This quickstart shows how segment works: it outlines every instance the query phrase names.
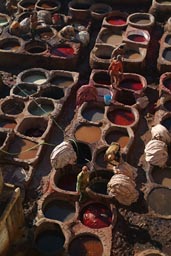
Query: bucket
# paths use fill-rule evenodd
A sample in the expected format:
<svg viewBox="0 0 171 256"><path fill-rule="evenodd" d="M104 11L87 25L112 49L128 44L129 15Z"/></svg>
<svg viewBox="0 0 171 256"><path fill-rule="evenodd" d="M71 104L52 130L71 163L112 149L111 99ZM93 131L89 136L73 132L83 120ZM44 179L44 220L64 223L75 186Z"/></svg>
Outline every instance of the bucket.
<svg viewBox="0 0 171 256"><path fill-rule="evenodd" d="M106 94L105 96L104 94L104 101L106 105L110 105L110 104L112 100L112 96L110 94Z"/></svg>

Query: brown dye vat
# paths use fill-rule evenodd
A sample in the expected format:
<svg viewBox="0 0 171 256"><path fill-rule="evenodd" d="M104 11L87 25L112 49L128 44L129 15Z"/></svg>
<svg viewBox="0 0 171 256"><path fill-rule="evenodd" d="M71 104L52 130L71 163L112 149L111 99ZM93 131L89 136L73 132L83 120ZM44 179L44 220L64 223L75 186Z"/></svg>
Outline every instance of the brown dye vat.
<svg viewBox="0 0 171 256"><path fill-rule="evenodd" d="M1 128L14 129L16 126L16 122L12 121L13 120L4 119L0 119L0 126Z"/></svg>
<svg viewBox="0 0 171 256"><path fill-rule="evenodd" d="M24 139L17 137L9 146L9 150L8 148L9 153L15 154L14 155L15 157L24 160L31 159L35 158L39 147L35 145L37 145L37 143Z"/></svg>
<svg viewBox="0 0 171 256"><path fill-rule="evenodd" d="M15 99L10 99L8 100L3 103L1 109L2 107L2 110L5 114L14 115L20 114L23 110L25 106L23 102L20 102Z"/></svg>
<svg viewBox="0 0 171 256"><path fill-rule="evenodd" d="M133 50L127 50L124 55L124 58L133 60L134 59L140 59L141 58L141 54Z"/></svg>
<svg viewBox="0 0 171 256"><path fill-rule="evenodd" d="M114 45L120 45L118 44L122 43L123 37L122 39L122 34L113 34L113 33L111 34L107 33L101 37L101 39L104 43Z"/></svg>
<svg viewBox="0 0 171 256"><path fill-rule="evenodd" d="M154 188L149 194L147 200L148 200L148 204L153 211L157 214L165 216L171 215L171 206L170 202L171 194L171 190L167 188L161 187L157 187L159 188Z"/></svg>
<svg viewBox="0 0 171 256"><path fill-rule="evenodd" d="M101 129L99 127L93 126L85 126L87 125L79 127L75 133L75 138L80 141L87 143L94 143L100 140L101 138Z"/></svg>
<svg viewBox="0 0 171 256"><path fill-rule="evenodd" d="M124 148L127 145L129 141L129 137L127 133L126 135L126 132L121 131L117 130L115 130L110 132L106 135L105 139L106 141L109 145L113 142L115 142L120 143L118 144L122 147L120 148Z"/></svg>
<svg viewBox="0 0 171 256"><path fill-rule="evenodd" d="M165 39L165 42L170 45L171 45L171 35L167 35Z"/></svg>
<svg viewBox="0 0 171 256"><path fill-rule="evenodd" d="M151 175L155 183L160 184L164 186L166 186L170 188L171 188L171 168L162 168L162 169L158 167L155 167L152 171Z"/></svg>
<svg viewBox="0 0 171 256"><path fill-rule="evenodd" d="M74 82L72 77L61 76L59 75L60 76L56 76L51 80L51 84L56 85L56 86L64 88L69 86L72 85L73 81Z"/></svg>
<svg viewBox="0 0 171 256"><path fill-rule="evenodd" d="M86 234L87 235L81 235L78 237L74 238L71 242L69 246L69 255L72 256L76 256L74 255L81 256L102 256L103 254L103 248L102 244L100 240L94 236Z"/></svg>
<svg viewBox="0 0 171 256"><path fill-rule="evenodd" d="M171 48L167 48L169 49L165 49L163 53L163 58L168 61L171 61Z"/></svg>
<svg viewBox="0 0 171 256"><path fill-rule="evenodd" d="M131 21L131 22L142 25L147 24L149 24L150 20L149 22L149 19L141 18L142 17L137 17L132 20Z"/></svg>
<svg viewBox="0 0 171 256"><path fill-rule="evenodd" d="M18 50L20 46L20 44L15 41L11 41L7 42L4 42L0 47L0 49L14 52L18 51Z"/></svg>

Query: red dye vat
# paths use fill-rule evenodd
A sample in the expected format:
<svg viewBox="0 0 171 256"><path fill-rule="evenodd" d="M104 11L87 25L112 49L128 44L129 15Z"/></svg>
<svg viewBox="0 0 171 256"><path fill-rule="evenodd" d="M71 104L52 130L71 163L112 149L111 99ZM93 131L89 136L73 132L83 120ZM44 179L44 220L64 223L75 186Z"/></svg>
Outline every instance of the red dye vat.
<svg viewBox="0 0 171 256"><path fill-rule="evenodd" d="M135 42L146 42L147 41L145 37L141 35L135 34L131 35L130 36L129 34L128 39Z"/></svg>
<svg viewBox="0 0 171 256"><path fill-rule="evenodd" d="M64 57L70 57L74 55L74 49L71 47L57 47L55 48L54 48L51 50L51 54L55 56Z"/></svg>
<svg viewBox="0 0 171 256"><path fill-rule="evenodd" d="M57 185L56 183L57 187L58 187L63 190L70 191L76 191L76 187L77 175L75 174L69 174L62 176L59 180Z"/></svg>
<svg viewBox="0 0 171 256"><path fill-rule="evenodd" d="M91 204L84 208L81 215L81 220L84 225L89 227L90 228L100 229L101 228L107 227L111 224L112 220L112 214L110 210L103 205L98 203L94 203L96 204Z"/></svg>
<svg viewBox="0 0 171 256"><path fill-rule="evenodd" d="M113 123L117 125L125 126L130 125L135 121L135 119L134 115L131 111L123 109L116 109L108 113L108 119Z"/></svg>
<svg viewBox="0 0 171 256"><path fill-rule="evenodd" d="M126 24L126 20L121 17L117 16L115 17L113 17L107 20L108 23L113 25L117 25L117 26Z"/></svg>
<svg viewBox="0 0 171 256"><path fill-rule="evenodd" d="M169 89L170 91L171 89L171 78L166 78L168 79L165 79L163 83L165 87Z"/></svg>
<svg viewBox="0 0 171 256"><path fill-rule="evenodd" d="M132 79L124 79L124 81L123 79L119 85L119 87L123 88L124 89L130 89L136 91L141 90L143 88L143 84L139 81Z"/></svg>

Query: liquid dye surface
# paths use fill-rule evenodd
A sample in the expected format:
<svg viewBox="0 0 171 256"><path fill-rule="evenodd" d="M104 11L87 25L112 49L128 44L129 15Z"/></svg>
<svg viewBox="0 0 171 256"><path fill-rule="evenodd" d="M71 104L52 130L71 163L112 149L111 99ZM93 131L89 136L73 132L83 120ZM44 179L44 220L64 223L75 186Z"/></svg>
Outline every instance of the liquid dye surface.
<svg viewBox="0 0 171 256"><path fill-rule="evenodd" d="M57 76L53 78L51 82L51 84L55 85L59 87L64 87L64 88L69 86L72 85L73 81L74 80L70 77L61 76Z"/></svg>
<svg viewBox="0 0 171 256"><path fill-rule="evenodd" d="M104 110L103 108L93 107L91 108L87 108L83 110L82 114L83 118L87 119L86 120L95 122L100 121L104 118Z"/></svg>
<svg viewBox="0 0 171 256"><path fill-rule="evenodd" d="M136 91L141 90L143 88L143 84L139 81L134 79L125 79L121 81L119 85L120 88L133 90Z"/></svg>
<svg viewBox="0 0 171 256"><path fill-rule="evenodd" d="M57 48L52 48L51 50L51 54L55 56L64 57L70 57L74 55L74 49L71 47L55 47Z"/></svg>
<svg viewBox="0 0 171 256"><path fill-rule="evenodd" d="M73 239L69 246L69 255L72 256L102 256L103 254L103 248L102 244L99 239L93 236L87 235L83 235L78 237L74 239Z"/></svg>
<svg viewBox="0 0 171 256"><path fill-rule="evenodd" d="M65 241L64 237L61 231L60 232L57 230L47 230L38 235L38 237L36 239L35 243L38 250L43 253L56 253L63 248L63 245Z"/></svg>
<svg viewBox="0 0 171 256"><path fill-rule="evenodd" d="M55 200L47 204L43 210L43 212L46 218L62 221L61 222L67 221L74 217L75 211L75 207L68 202L60 200Z"/></svg>
<svg viewBox="0 0 171 256"><path fill-rule="evenodd" d="M108 184L109 180L103 180L105 179L101 180L95 181L93 183L89 185L90 188L93 192L104 195L107 195L107 182Z"/></svg>
<svg viewBox="0 0 171 256"><path fill-rule="evenodd" d="M129 34L128 39L135 42L141 42L142 43L147 41L145 37L141 35L137 34L132 34L134 35L130 35Z"/></svg>
<svg viewBox="0 0 171 256"><path fill-rule="evenodd" d="M35 105L34 104L34 108L33 106L29 111L32 115L39 116L41 116L46 115L50 113L54 110L54 106L49 104L50 105L48 105L44 103L39 103L39 106Z"/></svg>
<svg viewBox="0 0 171 256"><path fill-rule="evenodd" d="M77 174L73 174L75 173L72 174L68 174L64 175L59 178L58 182L56 182L56 186L63 190L74 192L76 191L76 190Z"/></svg>
<svg viewBox="0 0 171 256"><path fill-rule="evenodd" d="M156 188L151 191L151 192L148 196L148 204L153 211L158 214L165 215L171 215L171 206L170 202L171 194L171 190L167 188Z"/></svg>
<svg viewBox="0 0 171 256"><path fill-rule="evenodd" d="M75 138L78 140L88 143L94 143L100 140L101 138L101 129L99 127L93 126L81 126L75 133Z"/></svg>
<svg viewBox="0 0 171 256"><path fill-rule="evenodd" d="M14 94L18 95L22 97L26 97L27 95L31 95L35 93L36 93L37 89L35 88L25 88L22 86L21 90L17 88L17 92L14 91Z"/></svg>
<svg viewBox="0 0 171 256"><path fill-rule="evenodd" d="M37 74L33 75L29 75L24 77L23 82L25 82L37 84L39 85L45 83L47 79L46 78L44 75L40 74Z"/></svg>
<svg viewBox="0 0 171 256"><path fill-rule="evenodd" d="M140 59L141 58L141 54L137 52L132 50L129 50L125 52L124 58L131 59Z"/></svg>
<svg viewBox="0 0 171 256"><path fill-rule="evenodd" d="M171 36L169 35L167 35L165 41L167 44L171 45Z"/></svg>
<svg viewBox="0 0 171 256"><path fill-rule="evenodd" d="M11 41L4 43L1 47L2 50L5 50L15 52L19 49L20 46L19 43L15 42L9 42Z"/></svg>
<svg viewBox="0 0 171 256"><path fill-rule="evenodd" d="M164 186L166 186L170 188L171 188L171 168L166 168L162 169L158 167L155 167L152 171L152 176L155 183L160 184Z"/></svg>
<svg viewBox="0 0 171 256"><path fill-rule="evenodd" d="M142 18L140 17L136 17L138 18L134 18L131 22L141 25L145 24L143 25L145 25L149 23L151 21L148 19Z"/></svg>
<svg viewBox="0 0 171 256"><path fill-rule="evenodd" d="M121 25L125 25L126 24L126 20L123 18L119 16L114 16L116 17L112 17L107 20L108 23L112 25L120 26Z"/></svg>
<svg viewBox="0 0 171 256"><path fill-rule="evenodd" d="M0 17L0 26L4 26L8 24L8 22L6 18L4 17Z"/></svg>
<svg viewBox="0 0 171 256"><path fill-rule="evenodd" d="M101 40L105 43L113 45L120 45L118 44L122 43L122 38L123 40L122 35L118 34L106 34L102 36Z"/></svg>
<svg viewBox="0 0 171 256"><path fill-rule="evenodd" d="M16 138L9 146L8 152L14 154L14 157L24 160L31 159L35 158L38 150L40 148L37 145L37 143L24 139L20 138Z"/></svg>
<svg viewBox="0 0 171 256"><path fill-rule="evenodd" d="M105 206L101 204L97 203L93 204L91 204L87 206L82 210L81 215L81 220L84 225L89 227L97 229L107 227L112 223L112 214L110 210Z"/></svg>
<svg viewBox="0 0 171 256"><path fill-rule="evenodd" d="M170 90L171 90L171 78L168 78L164 80L163 83L166 88Z"/></svg>
<svg viewBox="0 0 171 256"><path fill-rule="evenodd" d="M0 127L10 129L14 129L16 125L17 124L13 121L7 120L2 120L4 119L0 120Z"/></svg>
<svg viewBox="0 0 171 256"><path fill-rule="evenodd" d="M163 57L168 61L171 61L171 49L169 48L170 49L165 49L163 53Z"/></svg>
<svg viewBox="0 0 171 256"><path fill-rule="evenodd" d="M164 107L169 111L171 111L171 100L169 100L164 103Z"/></svg>
<svg viewBox="0 0 171 256"><path fill-rule="evenodd" d="M20 102L15 101L17 100L12 99L10 100L5 102L2 107L2 111L6 114L12 115L16 115L20 114L23 110L25 106L24 103Z"/></svg>
<svg viewBox="0 0 171 256"><path fill-rule="evenodd" d="M107 134L105 138L106 142L110 145L112 142L116 142L120 144L118 145L122 146L120 147L123 148L127 145L129 141L129 137L128 134L125 133L121 131L119 131L115 130L117 131L112 131Z"/></svg>
<svg viewBox="0 0 171 256"><path fill-rule="evenodd" d="M116 109L108 113L108 115L107 115L109 120L113 123L117 125L126 126L133 124L135 120L134 114L130 111L125 109Z"/></svg>

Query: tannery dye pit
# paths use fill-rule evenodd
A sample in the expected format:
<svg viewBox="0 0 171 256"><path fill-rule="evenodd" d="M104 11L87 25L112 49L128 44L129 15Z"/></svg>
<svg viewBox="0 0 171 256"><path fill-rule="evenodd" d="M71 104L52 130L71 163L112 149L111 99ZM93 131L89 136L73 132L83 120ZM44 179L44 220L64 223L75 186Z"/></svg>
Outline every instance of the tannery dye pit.
<svg viewBox="0 0 171 256"><path fill-rule="evenodd" d="M0 212L0 256L41 256L45 255L58 256L139 256L151 255L171 256L171 208L170 204L171 190L171 135L171 71L171 6L170 1L100 0L1 0L0 5Z"/></svg>

